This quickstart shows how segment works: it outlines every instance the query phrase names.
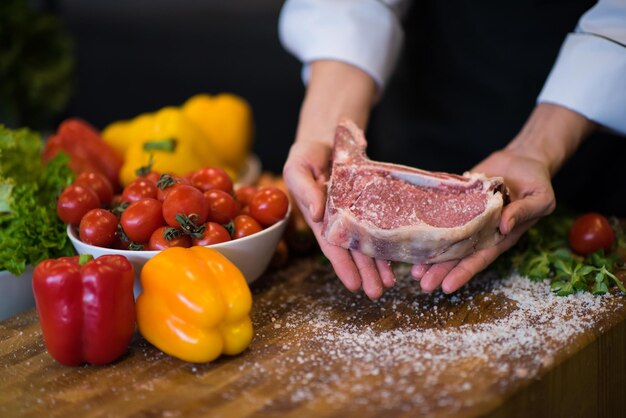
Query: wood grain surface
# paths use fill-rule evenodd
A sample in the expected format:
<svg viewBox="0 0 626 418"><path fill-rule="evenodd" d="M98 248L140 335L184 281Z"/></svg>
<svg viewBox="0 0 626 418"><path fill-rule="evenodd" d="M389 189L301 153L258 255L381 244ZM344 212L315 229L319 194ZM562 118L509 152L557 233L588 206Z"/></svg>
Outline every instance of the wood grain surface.
<svg viewBox="0 0 626 418"><path fill-rule="evenodd" d="M136 335L126 356L110 366L69 368L56 363L45 350L36 314L33 310L0 323L0 417L239 417L260 416L301 417L480 416L625 416L619 403L626 387L626 335L625 331L626 302L623 296L597 297L587 296L556 299L543 284L518 278L478 277L456 295L424 294L409 277L400 277L397 286L375 303L360 294L349 294L337 280L331 269L315 256L296 260L281 270L271 271L253 284L255 337L250 347L240 356L224 357L210 364L189 364L167 356ZM398 276L407 276L406 267L400 267Z"/></svg>

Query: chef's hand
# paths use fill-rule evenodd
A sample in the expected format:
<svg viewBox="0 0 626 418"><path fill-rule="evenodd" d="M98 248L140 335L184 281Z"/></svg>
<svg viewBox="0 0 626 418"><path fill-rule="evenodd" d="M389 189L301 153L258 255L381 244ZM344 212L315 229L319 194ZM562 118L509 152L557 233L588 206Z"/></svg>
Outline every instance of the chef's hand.
<svg viewBox="0 0 626 418"><path fill-rule="evenodd" d="M323 252L331 263L338 277L349 290L356 291L362 288L368 297L375 300L382 295L384 288L393 286L395 280L391 267L386 261L372 259L356 251L350 251L327 243L322 234L322 223L325 205L325 193L332 148L336 126L342 117L347 117L355 121L360 127L365 128L372 103L377 92L375 82L368 74L357 68L339 61L323 60L310 63L310 76L305 98L302 105L295 142L291 149L283 171L283 176L290 191L312 230Z"/></svg>
<svg viewBox="0 0 626 418"><path fill-rule="evenodd" d="M327 142L318 141L297 141L291 149L283 171L284 178L291 193L302 212L306 221L311 228L323 252L331 263L337 275L347 289L351 291L356 291L362 288L368 297L375 300L382 295L384 288L392 287L395 282L394 274L388 262L383 260L375 260L357 251L351 251L328 243L322 235L322 223L326 197L325 193L331 149Z"/></svg>
<svg viewBox="0 0 626 418"><path fill-rule="evenodd" d="M441 286L442 290L446 293L454 292L468 281L476 274L484 269L494 261L498 256L516 243L523 233L529 229L537 220L553 211L556 205L548 168L541 162L505 149L494 153L474 168L472 171L484 173L489 176L499 176L503 177L511 195L511 203L504 208L499 226L500 231L505 237L498 244L478 251L460 260L456 260L429 265L419 265L413 266L411 273L420 283L422 290L429 292Z"/></svg>
<svg viewBox="0 0 626 418"><path fill-rule="evenodd" d="M488 266L501 254L513 246L528 229L542 217L551 213L557 207L551 183L551 178L582 141L594 128L595 124L581 115L560 106L544 103L537 106L519 135L504 149L491 154L471 171L481 172L489 176L501 176L510 190L512 202L503 209L499 228L504 237L498 244L478 251L462 259L429 265L422 264L413 266L411 273L420 283L422 289L427 292L433 291L440 286L445 293L451 293L455 291Z"/></svg>

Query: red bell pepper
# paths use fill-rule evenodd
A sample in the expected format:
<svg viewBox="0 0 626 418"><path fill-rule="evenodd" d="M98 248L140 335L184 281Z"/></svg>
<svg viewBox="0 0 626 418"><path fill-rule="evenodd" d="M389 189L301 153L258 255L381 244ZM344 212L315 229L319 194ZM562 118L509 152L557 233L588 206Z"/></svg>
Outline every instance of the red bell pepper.
<svg viewBox="0 0 626 418"><path fill-rule="evenodd" d="M123 163L122 157L118 155L114 149L102 139L98 131L90 124L80 119L70 118L60 124L55 134L47 139L43 152L43 159L46 163L60 151L65 151L70 157L70 166L77 174L84 171L99 171L107 177L116 190L119 186L119 173Z"/></svg>
<svg viewBox="0 0 626 418"><path fill-rule="evenodd" d="M125 257L118 255L105 255L95 259L89 255L44 260L37 265L33 274L33 290L45 344L51 356L64 365L75 366L84 363L100 365L112 362L125 353L134 332L136 318L133 292L134 272L132 265Z"/></svg>

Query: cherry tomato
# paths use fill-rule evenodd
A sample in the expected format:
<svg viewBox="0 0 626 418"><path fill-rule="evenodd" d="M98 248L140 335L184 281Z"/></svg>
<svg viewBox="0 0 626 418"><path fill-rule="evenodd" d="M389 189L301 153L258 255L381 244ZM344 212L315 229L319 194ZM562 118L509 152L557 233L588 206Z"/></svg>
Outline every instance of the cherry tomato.
<svg viewBox="0 0 626 418"><path fill-rule="evenodd" d="M193 171L185 174L183 176L184 179L187 180L188 184L191 184L191 177L192 177L194 173Z"/></svg>
<svg viewBox="0 0 626 418"><path fill-rule="evenodd" d="M250 216L246 215L239 215L234 218L234 230L233 237L234 239L241 238L252 235L258 232L262 231L262 227L255 219Z"/></svg>
<svg viewBox="0 0 626 418"><path fill-rule="evenodd" d="M231 195L218 189L214 189L205 192L204 194L209 210L207 220L221 224L226 224L237 215L238 209L237 203Z"/></svg>
<svg viewBox="0 0 626 418"><path fill-rule="evenodd" d="M151 198L144 198L144 199L131 203L122 214L120 219L120 223L125 233L129 239L136 243L145 243L149 242L152 233L158 228L164 225L164 221L162 213L162 203L155 199Z"/></svg>
<svg viewBox="0 0 626 418"><path fill-rule="evenodd" d="M112 200L114 191L113 186L106 176L97 171L86 171L79 174L72 184L88 187L95 191L99 198L101 205L105 206L110 204Z"/></svg>
<svg viewBox="0 0 626 418"><path fill-rule="evenodd" d="M203 233L201 238L192 238L192 245L197 246L205 246L219 243L229 241L231 240L231 236L224 226L214 222L207 222L205 225L205 229Z"/></svg>
<svg viewBox="0 0 626 418"><path fill-rule="evenodd" d="M231 178L223 169L216 167L206 167L201 169L200 169L193 173L190 178L191 184L204 192L213 189L218 189L231 194L233 190L233 183Z"/></svg>
<svg viewBox="0 0 626 418"><path fill-rule="evenodd" d="M131 242L124 236L120 236L122 235L118 234L117 233L116 238L111 246L111 248L122 250L128 250Z"/></svg>
<svg viewBox="0 0 626 418"><path fill-rule="evenodd" d="M570 246L573 251L581 255L587 255L597 251L603 248L606 252L610 251L615 239L615 234L606 217L598 213L588 213L576 219L570 229L568 238Z"/></svg>
<svg viewBox="0 0 626 418"><path fill-rule="evenodd" d="M119 205L123 202L122 195L120 194L115 194L112 198L110 204L111 207L114 207Z"/></svg>
<svg viewBox="0 0 626 418"><path fill-rule="evenodd" d="M122 200L130 202L135 202L145 198L157 199L157 188L156 184L151 180L146 179L142 178L137 178L127 185L124 189L122 195Z"/></svg>
<svg viewBox="0 0 626 418"><path fill-rule="evenodd" d="M176 187L180 185L190 185L190 181L182 177L176 176L168 174L162 174L157 184L157 200L164 201L168 193Z"/></svg>
<svg viewBox="0 0 626 418"><path fill-rule="evenodd" d="M163 250L172 247L182 247L187 248L191 246L191 238L189 235L183 234L181 230L170 227L162 226L164 227L157 228L151 235L148 245L148 250Z"/></svg>
<svg viewBox="0 0 626 418"><path fill-rule="evenodd" d="M241 203L242 207L249 205L252 198L258 190L255 186L240 186L235 191L235 196L237 201Z"/></svg>
<svg viewBox="0 0 626 418"><path fill-rule="evenodd" d="M85 214L92 209L100 208L100 201L95 191L87 187L72 184L64 189L57 201L57 214L62 221L67 224L78 225Z"/></svg>
<svg viewBox="0 0 626 418"><path fill-rule="evenodd" d="M79 230L79 236L80 240L88 244L103 247L109 247L113 245L116 239L116 233L118 224L118 220L116 216L108 210L99 208L91 210L84 215L80 223Z"/></svg>
<svg viewBox="0 0 626 418"><path fill-rule="evenodd" d="M177 215L185 215L192 218L193 223L197 226L204 224L207 218L208 212L208 204L202 192L191 185L179 185L174 188L168 193L163 202L163 215L167 224L173 227L183 227L176 218Z"/></svg>
<svg viewBox="0 0 626 418"><path fill-rule="evenodd" d="M156 184L159 180L161 176L161 174L157 172L152 170L145 174L138 177L136 178L141 179L143 179L152 181Z"/></svg>
<svg viewBox="0 0 626 418"><path fill-rule="evenodd" d="M270 226L284 218L287 212L289 203L288 197L286 195L283 191L275 187L263 187L254 195L249 205L250 215L258 221L262 226Z"/></svg>

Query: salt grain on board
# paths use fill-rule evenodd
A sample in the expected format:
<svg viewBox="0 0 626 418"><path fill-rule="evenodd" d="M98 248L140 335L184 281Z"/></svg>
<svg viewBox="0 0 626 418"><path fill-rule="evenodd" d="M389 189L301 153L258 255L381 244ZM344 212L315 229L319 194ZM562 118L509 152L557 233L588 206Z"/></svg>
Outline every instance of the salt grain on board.
<svg viewBox="0 0 626 418"><path fill-rule="evenodd" d="M557 298L551 291L548 282L533 282L517 275L497 280L487 275L475 278L469 289L450 296L437 293L426 295L419 292L417 283L410 279L407 266L396 272L402 279L377 302L369 302L361 295L347 294L335 280L314 279L316 284L309 284L311 290L283 301L278 308L273 297L262 298L255 306L255 325L268 324L273 329L278 321L286 326L274 330L277 345L283 352L279 364L274 357L271 371L250 363L250 373L267 373L283 385L286 403L365 404L384 410L409 410L417 414L450 413L475 404L471 394L476 371L487 372L480 385L489 385L495 392L506 393L513 383L534 378L553 363L564 346L578 335L592 329L599 330L595 319L599 313L621 308L614 295L596 296L586 293ZM454 321L454 315L447 311L461 305L469 306L468 314L477 315L478 320L451 326L440 321ZM477 303L477 297L482 297L482 303L497 304L496 308L501 314L497 319L481 321ZM383 308L392 311L396 325L381 327L376 324ZM337 309L353 314L344 315L354 321L338 320ZM269 292L278 291L282 284L278 283ZM289 309L297 304L307 309ZM252 344L251 350L265 350ZM487 291L476 292L481 287Z"/></svg>

